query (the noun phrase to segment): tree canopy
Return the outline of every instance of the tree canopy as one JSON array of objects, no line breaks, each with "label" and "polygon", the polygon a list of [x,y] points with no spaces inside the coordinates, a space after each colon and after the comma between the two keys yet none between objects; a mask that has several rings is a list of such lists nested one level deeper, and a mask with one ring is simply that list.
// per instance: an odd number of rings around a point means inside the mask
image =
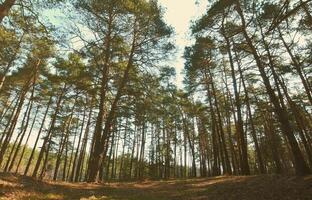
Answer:
[{"label": "tree canopy", "polygon": [[[164,19],[165,11],[157,0],[43,0],[39,1],[3,0],[0,5],[0,168],[6,172],[16,172],[41,179],[61,180],[70,182],[142,179],[146,178],[159,179],[201,177],[224,175],[283,174],[307,175],[312,171],[312,66],[311,36],[312,26],[311,1],[298,0],[294,1],[264,0],[243,1],[239,0],[209,0],[207,12],[189,26],[194,43],[184,49],[184,77],[183,86],[175,84],[176,69],[167,61],[175,53],[174,30]],[[62,21],[51,17],[51,12],[59,13]]]}]

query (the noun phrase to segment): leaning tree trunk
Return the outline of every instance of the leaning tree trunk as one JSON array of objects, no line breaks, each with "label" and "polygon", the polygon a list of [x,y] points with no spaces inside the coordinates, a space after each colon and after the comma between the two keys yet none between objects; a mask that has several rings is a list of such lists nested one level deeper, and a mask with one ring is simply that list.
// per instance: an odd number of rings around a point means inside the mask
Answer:
[{"label": "leaning tree trunk", "polygon": [[216,119],[213,102],[212,101],[212,95],[210,90],[210,84],[208,80],[208,75],[205,73],[206,86],[207,96],[209,103],[210,112],[211,120],[211,124],[212,146],[213,158],[212,175],[216,176],[219,175],[220,175],[220,171],[218,167],[217,162],[219,159],[219,155],[218,157],[219,152],[217,144],[217,137],[216,124]]},{"label": "leaning tree trunk", "polygon": [[93,150],[91,153],[89,163],[88,180],[86,181],[91,182],[95,182],[98,174],[102,158],[102,157],[106,155],[103,154],[105,150],[105,142],[109,136],[110,134],[110,130],[117,110],[117,106],[120,99],[123,93],[123,90],[129,78],[129,73],[132,68],[133,64],[134,53],[136,45],[136,34],[134,30],[134,33],[132,45],[128,61],[127,66],[124,72],[123,77],[117,91],[117,93],[113,102],[109,113],[108,114],[104,127],[103,133],[100,139],[96,137]]},{"label": "leaning tree trunk", "polygon": [[39,64],[41,63],[39,59],[38,65],[37,63],[36,68],[38,69],[34,69],[36,70],[34,74],[33,75],[32,89],[30,99],[30,105],[28,110],[25,114],[26,118],[26,122],[25,127],[22,127],[22,130],[20,139],[14,154],[10,165],[8,171],[11,171],[12,167],[13,168],[15,161],[16,158],[20,148],[25,135],[28,127],[29,126],[30,118],[31,113],[34,101],[34,99],[35,85],[37,80],[37,76]]},{"label": "leaning tree trunk", "polygon": [[246,28],[246,24],[243,12],[240,5],[239,0],[236,0],[236,7],[242,23],[242,31],[248,46],[250,47],[253,56],[255,60],[262,79],[270,99],[274,107],[278,120],[279,120],[281,129],[283,133],[287,138],[290,145],[291,149],[294,159],[295,170],[297,175],[305,175],[311,173],[309,168],[304,158],[300,149],[297,141],[295,137],[293,129],[288,118],[288,113],[282,109],[272,87],[268,76],[267,75],[263,64],[254,45],[252,40],[248,34]]},{"label": "leaning tree trunk", "polygon": [[35,142],[34,147],[33,145],[32,151],[27,163],[24,173],[24,175],[27,175],[29,169],[33,158],[35,153],[36,148],[40,138],[46,119],[50,106],[52,102],[52,99],[53,95],[51,95],[48,102],[44,116],[42,120],[41,125],[38,132]]},{"label": "leaning tree trunk", "polygon": [[236,129],[237,133],[239,136],[241,148],[241,161],[240,159],[241,165],[241,173],[244,175],[248,175],[250,174],[250,170],[248,162],[248,151],[246,138],[244,133],[241,106],[241,102],[237,86],[234,63],[232,54],[230,41],[226,34],[224,30],[223,23],[222,24],[222,33],[224,38],[226,42],[227,50],[230,63],[232,80],[233,82],[233,86],[235,99],[235,103],[237,111],[237,120]]},{"label": "leaning tree trunk", "polygon": [[89,132],[91,121],[91,120],[93,109],[91,105],[88,117],[88,119],[84,133],[83,141],[79,156],[79,157],[76,170],[76,175],[74,181],[77,182],[79,181],[82,174],[80,172],[83,167],[84,158],[86,150],[88,138]]},{"label": "leaning tree trunk", "polygon": [[63,152],[65,146],[70,133],[70,130],[73,117],[77,99],[78,96],[76,95],[75,101],[71,109],[69,119],[68,117],[68,122],[66,119],[64,129],[64,133],[61,138],[59,150],[58,150],[56,162],[54,171],[53,180],[55,181],[57,179],[59,167],[61,163],[61,160]]},{"label": "leaning tree trunk", "polygon": [[[110,66],[111,50],[110,52],[111,47],[113,19],[112,13],[109,13],[108,28],[107,33],[105,37],[105,51],[103,68],[101,72],[102,77],[101,78],[100,98],[99,107],[98,106],[99,110],[96,120],[96,122],[93,137],[93,142],[91,148],[91,153],[90,155],[88,169],[87,174],[88,178],[87,179],[94,182],[96,178],[98,171],[99,166],[97,166],[96,162],[100,162],[93,159],[95,159],[93,155],[95,152],[95,155],[100,154],[98,145],[100,145],[99,142],[101,141],[104,118],[105,112],[104,112],[106,96],[107,89],[107,85],[109,78],[109,70]],[[99,160],[99,157],[95,158]],[[96,172],[93,171],[96,170]]]},{"label": "leaning tree trunk", "polygon": [[[53,114],[50,127],[48,132],[43,142],[42,147],[39,153],[39,154],[34,170],[32,174],[32,177],[36,177],[43,158],[45,153],[46,153],[47,156],[50,146],[51,142],[50,142],[53,131],[53,130],[55,126],[56,119],[60,109],[61,109],[61,103],[66,90],[67,85],[65,83],[64,86],[61,92],[58,97],[55,110]],[[44,159],[47,160],[47,159],[48,158]]]},{"label": "leaning tree trunk", "polygon": [[29,140],[36,121],[37,114],[39,113],[40,106],[37,106],[37,108],[34,116],[33,121],[31,125],[30,129],[28,133],[28,135],[26,139],[25,144],[23,147],[22,152],[20,156],[20,158],[17,165],[15,172],[16,173],[18,172],[19,168],[25,153],[27,146]]},{"label": "leaning tree trunk", "polygon": [[18,104],[15,112],[10,121],[9,120],[10,125],[6,134],[2,145],[0,151],[0,164],[2,163],[4,155],[6,151],[12,136],[16,126],[17,122],[18,119],[23,106],[26,98],[26,95],[31,86],[31,79],[29,79],[22,89],[21,92]]},{"label": "leaning tree trunk", "polygon": [[84,110],[84,112],[82,122],[81,128],[78,141],[78,144],[74,157],[73,165],[70,177],[69,176],[69,181],[72,182],[73,182],[75,173],[77,158],[78,160],[78,155],[80,148],[83,132],[83,130],[85,122],[86,114],[86,110]]},{"label": "leaning tree trunk", "polygon": [[289,46],[286,42],[283,36],[279,27],[278,26],[278,30],[280,38],[282,41],[292,61],[292,63],[295,68],[295,69],[299,76],[303,85],[307,96],[311,105],[312,105],[312,89],[310,85],[308,79],[307,81],[304,75],[303,70],[300,65],[299,62],[295,56],[292,52]]},{"label": "leaning tree trunk", "polygon": [[4,168],[4,171],[7,172],[8,170],[9,165],[12,159],[12,157],[14,153],[14,151],[17,145],[19,140],[22,135],[25,125],[27,118],[27,114],[29,110],[32,101],[30,99],[26,109],[26,112],[25,112],[22,120],[20,129],[21,129],[18,133],[13,144],[9,154],[8,157],[7,161]]},{"label": "leaning tree trunk", "polygon": [[235,56],[237,60],[238,69],[242,83],[243,89],[244,89],[246,105],[248,114],[249,115],[249,119],[251,130],[251,135],[253,139],[255,146],[255,150],[259,167],[260,173],[263,174],[265,173],[265,168],[262,155],[260,149],[258,139],[257,137],[255,125],[253,117],[251,110],[251,106],[250,101],[249,92],[248,92],[244,77],[242,68],[241,67],[241,62],[240,62],[238,57],[237,52],[234,51]]}]

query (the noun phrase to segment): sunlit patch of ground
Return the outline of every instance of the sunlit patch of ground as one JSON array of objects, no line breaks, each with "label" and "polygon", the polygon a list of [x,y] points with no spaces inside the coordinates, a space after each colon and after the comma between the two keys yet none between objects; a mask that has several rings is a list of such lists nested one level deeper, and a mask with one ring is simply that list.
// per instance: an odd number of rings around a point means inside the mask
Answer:
[{"label": "sunlit patch of ground", "polygon": [[0,173],[0,199],[7,200],[16,199],[27,200],[25,199],[58,200],[66,199],[71,200],[159,200],[232,200],[267,200],[271,199],[276,200],[312,200],[312,176],[302,177],[290,177],[273,175],[253,176],[222,176],[210,178],[191,179],[187,180],[148,181],[121,183],[91,184],[85,183],[71,183],[38,181],[28,177],[4,173]]}]

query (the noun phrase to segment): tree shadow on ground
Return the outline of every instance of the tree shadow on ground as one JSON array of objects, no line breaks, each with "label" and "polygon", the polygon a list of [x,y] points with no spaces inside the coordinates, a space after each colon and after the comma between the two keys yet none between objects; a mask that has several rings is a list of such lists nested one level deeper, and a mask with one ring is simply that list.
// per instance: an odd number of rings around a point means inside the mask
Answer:
[{"label": "tree shadow on ground", "polygon": [[9,174],[0,174],[0,199],[66,199],[71,200],[80,199],[85,200],[89,199],[120,200],[220,200],[224,199],[228,200],[241,199],[263,200],[269,199],[278,200],[282,199],[289,200],[287,199],[307,200],[312,199],[312,177],[290,177],[274,175],[250,176],[224,176],[209,178],[182,180],[154,181],[98,184],[79,183],[75,184],[60,182],[39,181],[29,177]]}]

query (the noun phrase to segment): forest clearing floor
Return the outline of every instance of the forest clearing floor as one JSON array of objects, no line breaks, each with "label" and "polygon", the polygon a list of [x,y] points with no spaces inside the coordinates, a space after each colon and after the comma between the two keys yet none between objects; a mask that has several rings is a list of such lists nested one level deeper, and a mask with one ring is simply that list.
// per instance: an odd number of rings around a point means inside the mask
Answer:
[{"label": "forest clearing floor", "polygon": [[73,200],[99,200],[97,199],[106,200],[224,200],[267,200],[271,199],[278,200],[312,200],[312,176],[300,177],[271,175],[251,176],[223,176],[208,178],[203,178],[182,180],[152,181],[148,180],[140,182],[112,183],[98,184],[39,181],[29,177],[7,173],[0,173],[0,199],[22,199],[38,199],[47,200],[54,199],[60,200],[64,199]]}]

